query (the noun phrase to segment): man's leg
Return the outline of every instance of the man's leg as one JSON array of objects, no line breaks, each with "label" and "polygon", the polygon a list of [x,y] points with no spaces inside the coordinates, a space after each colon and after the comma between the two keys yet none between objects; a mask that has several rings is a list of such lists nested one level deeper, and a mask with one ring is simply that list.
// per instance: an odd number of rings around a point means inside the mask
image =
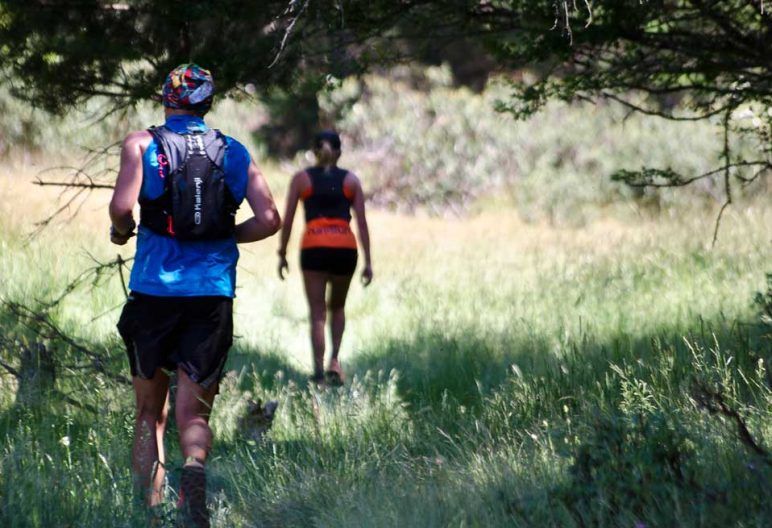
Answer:
[{"label": "man's leg", "polygon": [[325,350],[325,340],[326,306],[325,295],[327,280],[327,274],[322,272],[310,271],[303,271],[303,275],[305,288],[310,310],[311,340],[313,352],[314,366],[314,378],[319,379],[323,379],[324,373],[323,367]]},{"label": "man's leg", "polygon": [[212,406],[217,390],[217,383],[212,387],[205,389],[190,379],[186,372],[182,369],[178,369],[178,384],[175,402],[175,416],[179,434],[180,444],[183,456],[186,461],[194,459],[201,461],[199,465],[203,465],[211,448],[212,440],[212,433],[208,423]]},{"label": "man's leg", "polygon": [[157,369],[153,378],[147,380],[134,376],[133,383],[136,400],[136,415],[133,447],[132,452],[132,466],[136,485],[141,489],[149,506],[154,506],[160,503],[162,499],[165,470],[164,466],[165,458],[163,441],[166,425],[168,409],[169,378],[161,369]]},{"label": "man's leg", "polygon": [[340,382],[343,382],[343,373],[338,358],[343,335],[345,328],[345,304],[352,277],[351,275],[345,276],[334,275],[331,279],[331,291],[328,305],[331,313],[331,330],[333,350],[329,366],[329,370],[336,373]]},{"label": "man's leg", "polygon": [[206,482],[204,466],[212,445],[212,434],[209,424],[210,413],[217,390],[217,384],[207,389],[193,382],[183,369],[178,369],[178,384],[175,401],[175,415],[184,462],[180,488],[180,500],[184,513],[195,528],[209,527],[208,512],[206,505]]}]

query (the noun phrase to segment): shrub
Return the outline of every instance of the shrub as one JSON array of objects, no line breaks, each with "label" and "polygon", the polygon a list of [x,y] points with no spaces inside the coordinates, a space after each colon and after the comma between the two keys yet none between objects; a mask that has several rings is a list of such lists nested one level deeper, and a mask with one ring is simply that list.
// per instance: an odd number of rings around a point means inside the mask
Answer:
[{"label": "shrub", "polygon": [[[454,88],[448,68],[429,68],[419,73],[405,66],[385,76],[369,76],[360,81],[349,79],[323,99],[321,106],[329,115],[342,115],[339,124],[348,148],[343,160],[364,177],[374,204],[404,211],[423,209],[435,214],[468,212],[478,198],[502,193],[515,201],[522,215],[529,220],[548,219],[558,224],[583,222],[600,206],[634,201],[659,207],[678,202],[722,199],[721,191],[713,180],[702,181],[688,190],[636,190],[610,179],[611,173],[622,168],[667,167],[694,176],[719,166],[719,138],[712,123],[678,123],[630,114],[618,104],[548,104],[544,110],[527,121],[518,121],[496,111],[497,101],[507,97],[506,86],[494,79],[481,95],[462,88]],[[752,148],[748,145],[737,145],[740,151]]]}]

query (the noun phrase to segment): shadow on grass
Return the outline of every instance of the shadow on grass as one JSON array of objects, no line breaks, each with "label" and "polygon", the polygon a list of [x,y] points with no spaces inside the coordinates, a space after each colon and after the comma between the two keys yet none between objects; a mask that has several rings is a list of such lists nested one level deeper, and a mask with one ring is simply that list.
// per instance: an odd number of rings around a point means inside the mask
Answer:
[{"label": "shadow on grass", "polygon": [[437,330],[429,330],[404,339],[396,339],[375,344],[358,354],[350,363],[349,369],[353,374],[361,376],[369,370],[388,372],[395,368],[399,374],[399,387],[402,397],[413,404],[423,405],[440,403],[445,398],[450,398],[463,405],[475,405],[487,390],[501,383],[511,372],[511,365],[517,364],[519,369],[530,370],[549,356],[547,343],[539,339],[517,342],[508,336],[483,336],[471,330],[453,335],[444,334]]},{"label": "shadow on grass", "polygon": [[[249,383],[250,379],[257,379],[262,388],[271,391],[291,381],[300,386],[307,384],[309,374],[299,370],[277,351],[262,351],[238,345],[231,349],[226,365],[226,371],[245,372],[253,376],[243,376],[243,383]],[[239,386],[242,391],[253,387]]]},{"label": "shadow on grass", "polygon": [[[697,321],[693,328],[664,328],[650,335],[619,334],[603,339],[585,335],[562,344],[550,343],[546,338],[513,331],[501,334],[492,334],[473,328],[464,329],[454,328],[446,332],[434,329],[418,333],[409,338],[397,339],[376,343],[358,353],[349,364],[351,374],[362,376],[369,370],[388,372],[395,368],[399,373],[399,389],[402,397],[419,410],[421,406],[435,406],[447,401],[471,407],[477,406],[504,381],[514,375],[528,377],[549,376],[565,376],[568,384],[591,383],[601,378],[612,362],[644,362],[660,355],[665,348],[679,357],[690,354],[688,341],[708,349],[718,346],[731,352],[739,366],[752,369],[759,358],[772,359],[772,342],[768,329],[759,323],[749,324],[719,320],[710,322]],[[688,378],[688,372],[673,372],[673,378]],[[570,379],[572,375],[593,379]],[[688,362],[675,362],[674,366],[687,365]]]},{"label": "shadow on grass", "polygon": [[[702,324],[697,320],[691,329],[664,327],[650,335],[579,336],[562,344],[516,329],[496,334],[479,328],[425,329],[411,336],[371,343],[348,364],[349,375],[363,376],[368,371],[399,371],[399,391],[416,423],[426,422],[426,429],[390,445],[376,434],[375,441],[344,432],[325,444],[312,434],[253,447],[240,440],[218,440],[216,451],[226,469],[213,474],[209,488],[217,495],[223,495],[249,515],[255,501],[262,500],[261,514],[273,515],[276,525],[289,525],[289,515],[294,515],[299,526],[320,513],[315,507],[327,489],[344,484],[344,492],[355,493],[364,477],[373,475],[384,480],[391,468],[404,463],[412,476],[420,461],[439,453],[456,464],[465,463],[435,430],[440,427],[468,452],[486,438],[474,430],[474,410],[509,379],[550,377],[550,383],[535,383],[533,395],[560,409],[563,396],[603,381],[611,362],[655,362],[671,355],[687,359],[690,353],[684,337],[707,348],[717,345],[733,355],[733,368],[753,369],[759,358],[772,358],[772,341],[766,328],[757,324],[741,324],[720,320]],[[126,432],[130,423],[128,402],[120,412],[105,412],[98,437],[114,468],[120,468],[118,479],[103,470],[90,445],[93,415],[86,413],[55,413],[62,402],[46,401],[44,412],[33,415],[0,415],[0,433],[7,435],[2,474],[32,475],[44,467],[47,481],[62,482],[43,495],[37,489],[37,479],[30,476],[4,488],[16,506],[4,514],[12,526],[21,519],[43,518],[54,526],[68,518],[73,525],[106,518],[110,509],[126,505],[106,500],[116,494],[103,492],[117,485],[123,494],[130,495],[128,468],[129,444]],[[276,351],[235,346],[226,368],[254,374],[242,377],[272,392],[292,383],[306,387],[306,376]],[[457,485],[457,503],[472,493],[499,507],[522,508],[525,520],[554,488],[538,481],[528,486],[537,496],[532,499],[510,490],[521,484],[520,475],[502,476],[488,484],[490,489]],[[82,501],[68,498],[83,474],[90,478],[91,513],[79,511]],[[692,376],[690,361],[674,361],[669,373],[675,387]],[[109,364],[112,373],[126,372],[125,355],[119,344],[104,344],[114,361]],[[414,505],[419,512],[426,501],[395,500],[395,509]],[[110,384],[111,389],[129,401],[132,389]],[[173,442],[169,443],[172,468],[182,460]],[[45,502],[63,503],[63,507],[48,516]],[[7,332],[12,321],[0,312],[0,323]],[[23,507],[23,500],[38,496],[46,499]],[[59,376],[56,381],[58,388],[69,388],[69,382]],[[351,461],[371,461],[349,472]],[[67,468],[73,452],[76,472],[56,468]],[[49,467],[43,452],[51,453],[56,463]],[[281,478],[288,479],[279,495],[271,487],[280,486]],[[462,417],[457,403],[473,411]],[[515,421],[501,425],[511,430],[521,425]],[[277,462],[289,469],[278,477]],[[553,392],[538,392],[541,385],[554,388]],[[170,479],[175,485],[178,474],[174,468]],[[426,407],[442,412],[421,414]],[[525,417],[532,420],[542,415],[535,412]],[[438,486],[440,496],[446,496],[448,491]],[[490,511],[486,502],[477,511]],[[709,504],[709,499],[699,499],[698,504]],[[249,501],[240,498],[247,489]],[[134,521],[130,513],[124,526]]]}]

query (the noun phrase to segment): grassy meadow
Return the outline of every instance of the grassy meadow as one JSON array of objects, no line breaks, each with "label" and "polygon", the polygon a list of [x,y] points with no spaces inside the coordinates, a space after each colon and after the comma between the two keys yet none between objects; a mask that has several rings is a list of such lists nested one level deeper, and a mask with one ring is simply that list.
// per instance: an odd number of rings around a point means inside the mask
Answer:
[{"label": "grassy meadow", "polygon": [[[716,248],[710,247],[716,210],[705,206],[665,208],[656,214],[625,204],[611,211],[598,207],[581,227],[540,220],[529,222],[506,198],[483,201],[474,215],[445,217],[370,211],[375,279],[367,290],[355,282],[348,301],[348,323],[341,358],[350,380],[344,388],[319,390],[307,384],[311,361],[306,308],[296,254],[302,220],[295,225],[289,281],[280,282],[275,274],[277,239],[241,247],[234,347],[212,420],[217,438],[208,470],[213,527],[488,527],[495,526],[562,527],[769,526],[772,521],[772,461],[739,436],[737,421],[718,412],[722,405],[738,414],[759,449],[772,448],[771,330],[759,318],[754,294],[766,290],[765,272],[770,270],[772,209],[762,196],[727,209]],[[106,191],[95,191],[70,222],[56,222],[32,240],[27,235],[56,208],[59,191],[30,184],[45,162],[35,155],[0,167],[0,361],[17,371],[32,351],[45,349],[56,358],[55,392],[20,401],[18,380],[0,367],[0,525],[12,527],[145,527],[145,515],[133,494],[129,465],[133,402],[130,388],[112,377],[129,373],[115,327],[124,296],[114,268],[86,275],[61,302],[49,306],[87,269],[133,252],[133,242],[121,249],[109,244]],[[251,398],[281,402],[273,427],[263,442],[250,441],[237,425]],[[168,508],[172,513],[181,465],[172,419],[167,440],[169,477]],[[292,168],[269,162],[264,170],[280,203]],[[16,302],[46,317],[19,317]]]}]

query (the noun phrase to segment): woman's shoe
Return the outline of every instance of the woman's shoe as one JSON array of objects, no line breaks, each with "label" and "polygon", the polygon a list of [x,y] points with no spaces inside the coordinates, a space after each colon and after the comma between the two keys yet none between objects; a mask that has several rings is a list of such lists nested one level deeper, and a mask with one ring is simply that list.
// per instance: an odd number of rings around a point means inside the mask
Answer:
[{"label": "woman's shoe", "polygon": [[328,383],[333,386],[343,386],[345,379],[340,363],[336,360],[331,361],[327,371],[325,373],[326,378]]}]

